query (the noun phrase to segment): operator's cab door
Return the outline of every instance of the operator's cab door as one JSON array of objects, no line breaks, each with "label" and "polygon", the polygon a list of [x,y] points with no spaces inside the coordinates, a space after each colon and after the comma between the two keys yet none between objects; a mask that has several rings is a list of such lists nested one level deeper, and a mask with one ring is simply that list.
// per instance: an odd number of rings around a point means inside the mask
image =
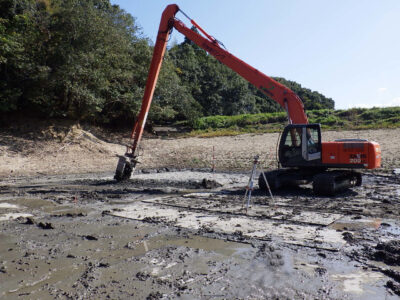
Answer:
[{"label": "operator's cab door", "polygon": [[280,162],[283,167],[298,167],[318,165],[321,163],[321,132],[319,124],[298,124],[294,125],[290,125],[286,126],[283,133],[280,141],[279,154],[279,158]]}]

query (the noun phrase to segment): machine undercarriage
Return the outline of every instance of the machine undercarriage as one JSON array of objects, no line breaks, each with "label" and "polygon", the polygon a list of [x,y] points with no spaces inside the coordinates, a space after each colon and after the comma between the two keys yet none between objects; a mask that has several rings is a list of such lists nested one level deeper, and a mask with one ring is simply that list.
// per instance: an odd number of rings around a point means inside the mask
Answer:
[{"label": "machine undercarriage", "polygon": [[[275,191],[290,186],[297,186],[312,183],[314,194],[319,195],[331,196],[355,186],[360,186],[362,183],[362,178],[361,173],[351,170],[334,170],[303,168],[296,169],[286,168],[275,170],[263,173],[271,189]],[[263,174],[260,174],[259,179],[259,188],[263,190],[267,190],[267,186]]]}]

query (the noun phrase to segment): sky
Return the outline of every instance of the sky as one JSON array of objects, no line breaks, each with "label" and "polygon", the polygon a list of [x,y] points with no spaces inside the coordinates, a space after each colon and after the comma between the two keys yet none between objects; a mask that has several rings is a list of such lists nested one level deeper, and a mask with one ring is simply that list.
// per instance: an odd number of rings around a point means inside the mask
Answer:
[{"label": "sky", "polygon": [[[269,76],[277,76],[298,82],[304,87],[320,92],[335,101],[335,108],[400,106],[400,0],[301,0],[174,0],[179,7],[211,35],[223,42],[228,51]],[[162,12],[167,5],[175,2],[159,0],[110,0],[135,17],[145,36],[155,41]],[[178,32],[174,31],[169,42],[183,42],[183,36]],[[190,22],[179,12],[176,16],[190,27]]]}]

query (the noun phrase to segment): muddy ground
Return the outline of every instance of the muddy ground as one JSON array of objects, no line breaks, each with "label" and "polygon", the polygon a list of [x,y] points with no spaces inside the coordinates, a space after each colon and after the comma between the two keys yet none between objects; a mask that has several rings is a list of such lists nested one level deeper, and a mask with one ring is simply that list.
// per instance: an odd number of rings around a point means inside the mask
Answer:
[{"label": "muddy ground", "polygon": [[[124,147],[86,130],[71,127],[67,130],[47,129],[37,138],[3,132],[0,136],[0,173],[2,177],[0,184],[0,299],[283,299],[398,299],[400,293],[400,176],[391,171],[399,167],[399,151],[392,145],[400,142],[395,130],[364,131],[356,133],[380,142],[387,155],[383,151],[385,169],[378,172],[365,172],[363,185],[331,198],[314,196],[310,185],[274,193],[273,198],[255,189],[248,210],[244,197],[252,155],[260,154],[272,160],[265,151],[275,144],[277,135],[248,135],[207,139],[146,139],[142,168],[130,181],[116,184],[112,178],[117,155]],[[209,151],[215,145],[217,172],[209,172],[212,161]],[[352,136],[355,132],[333,133],[329,137]],[[240,168],[229,167],[235,161],[244,162]],[[197,159],[191,160],[190,153]]]},{"label": "muddy ground", "polygon": [[[0,297],[7,299],[169,299],[173,298],[190,299],[396,299],[400,293],[400,181],[396,175],[368,174],[364,176],[365,185],[333,198],[316,198],[308,186],[275,194],[273,198],[255,190],[249,210],[242,209],[244,190],[247,178],[245,174],[176,171],[140,174],[127,183],[117,184],[113,182],[111,173],[100,174],[22,177],[2,181],[0,188]],[[215,183],[213,189],[204,189],[204,178]]]}]

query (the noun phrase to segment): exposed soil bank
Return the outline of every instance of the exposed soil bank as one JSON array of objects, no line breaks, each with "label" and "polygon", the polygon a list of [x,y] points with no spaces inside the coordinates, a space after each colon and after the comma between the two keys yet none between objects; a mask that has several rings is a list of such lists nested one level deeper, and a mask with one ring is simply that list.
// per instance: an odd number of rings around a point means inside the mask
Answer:
[{"label": "exposed soil bank", "polygon": [[[78,126],[50,126],[31,132],[29,127],[21,129],[12,129],[0,131],[0,177],[46,174],[75,174],[106,171],[114,172],[117,162],[117,156],[125,154],[125,145],[130,142],[119,134],[113,134],[94,128],[82,129]],[[258,135],[247,134],[231,137],[199,138],[184,138],[174,139],[166,137],[156,138],[148,137],[143,140],[140,169],[158,169],[166,167],[183,169],[188,168],[211,168],[214,164],[216,170],[250,170],[253,158],[256,154],[260,155],[265,169],[276,167],[275,157],[276,145],[278,136],[277,132]],[[338,132],[332,131],[323,132],[323,140],[327,141],[342,138],[361,138],[377,141],[382,146],[383,168],[391,171],[395,168],[400,168],[400,129],[379,129],[377,130],[349,131]]]}]

